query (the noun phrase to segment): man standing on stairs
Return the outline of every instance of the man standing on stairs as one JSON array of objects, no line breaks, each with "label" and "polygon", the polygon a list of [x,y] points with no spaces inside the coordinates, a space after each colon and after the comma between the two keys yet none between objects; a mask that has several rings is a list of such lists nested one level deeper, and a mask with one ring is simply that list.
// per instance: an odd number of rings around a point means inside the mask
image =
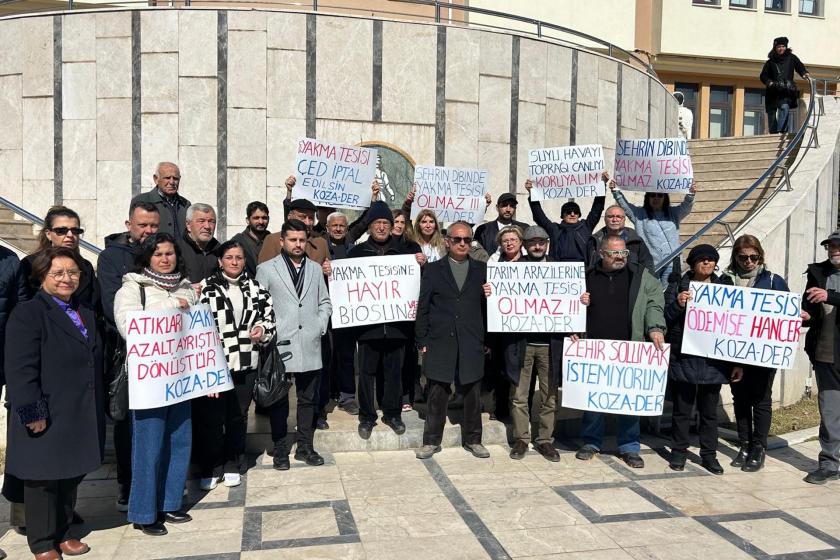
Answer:
[{"label": "man standing on stairs", "polygon": [[148,192],[139,194],[132,199],[131,204],[138,202],[147,202],[155,205],[161,217],[159,231],[168,233],[177,239],[183,237],[186,224],[186,212],[191,202],[179,194],[179,187],[181,176],[178,166],[170,162],[160,162],[153,177],[156,187]]},{"label": "man standing on stairs", "polygon": [[[110,235],[105,238],[106,247],[99,256],[97,264],[97,276],[99,283],[105,326],[106,362],[112,358],[121,340],[114,318],[114,301],[116,293],[122,285],[123,274],[134,271],[136,257],[144,240],[159,231],[160,215],[157,207],[150,202],[132,202],[129,211],[129,218],[125,223],[128,231]],[[132,443],[131,418],[115,422],[113,434],[117,466],[118,492],[116,506],[118,511],[124,512],[128,510],[129,491],[131,484],[131,455]],[[112,364],[106,363],[106,371],[110,373]]]},{"label": "man standing on stairs", "polygon": [[593,233],[588,242],[588,262],[593,263],[597,261],[602,242],[605,236],[610,234],[617,235],[624,239],[629,253],[628,257],[630,263],[646,268],[649,272],[654,273],[654,265],[653,258],[646,244],[634,230],[626,227],[626,213],[617,203],[605,209],[605,227],[598,231]]},{"label": "man standing on stairs", "polygon": [[185,215],[186,225],[182,238],[178,239],[178,243],[183,261],[184,271],[189,280],[197,287],[200,282],[215,272],[218,267],[218,258],[214,251],[220,244],[214,236],[217,223],[215,209],[209,204],[195,203],[189,206]]},{"label": "man standing on stairs", "polygon": [[475,240],[487,251],[488,255],[494,254],[498,249],[498,243],[496,240],[499,231],[505,227],[512,226],[519,226],[523,231],[528,228],[528,224],[515,220],[516,210],[518,202],[514,193],[502,193],[498,198],[496,207],[498,215],[495,221],[487,222],[477,227],[475,231]]},{"label": "man standing on stairs", "polygon": [[766,87],[765,100],[765,107],[768,117],[768,128],[770,134],[785,133],[792,132],[793,124],[790,115],[791,110],[797,107],[800,92],[794,82],[794,70],[804,79],[811,79],[804,65],[788,46],[789,42],[787,37],[779,37],[773,40],[773,48],[768,54],[768,58],[763,67],[759,77]]}]

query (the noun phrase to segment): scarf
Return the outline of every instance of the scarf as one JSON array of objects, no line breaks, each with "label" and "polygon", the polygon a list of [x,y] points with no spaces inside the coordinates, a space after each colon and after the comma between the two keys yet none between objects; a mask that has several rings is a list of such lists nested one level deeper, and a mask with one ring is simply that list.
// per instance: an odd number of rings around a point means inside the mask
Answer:
[{"label": "scarf", "polygon": [[170,273],[171,274],[158,273],[145,266],[142,272],[143,275],[150,279],[158,287],[167,291],[171,291],[177,288],[180,284],[183,277],[180,272]]},{"label": "scarf", "polygon": [[737,266],[734,270],[727,271],[732,279],[734,284],[741,287],[753,287],[757,278],[765,269],[764,265],[759,265],[754,270],[749,272],[740,270]]},{"label": "scarf", "polygon": [[64,302],[64,301],[55,296],[51,296],[54,301],[59,307],[70,319],[86,340],[88,337],[88,332],[84,324],[80,314],[77,309],[75,309],[73,303]]},{"label": "scarf", "polygon": [[304,283],[306,256],[304,255],[301,261],[300,268],[296,267],[290,257],[289,257],[284,250],[281,254],[285,263],[286,263],[291,278],[299,298],[301,297]]}]

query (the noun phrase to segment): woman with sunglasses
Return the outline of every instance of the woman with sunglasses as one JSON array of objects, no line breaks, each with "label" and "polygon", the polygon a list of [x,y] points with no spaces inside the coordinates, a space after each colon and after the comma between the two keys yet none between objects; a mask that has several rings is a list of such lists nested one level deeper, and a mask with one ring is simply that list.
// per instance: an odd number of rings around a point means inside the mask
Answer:
[{"label": "woman with sunglasses", "polygon": [[712,474],[723,474],[723,469],[716,457],[718,434],[717,412],[722,384],[729,383],[732,364],[708,358],[681,353],[684,324],[687,304],[691,297],[690,282],[705,282],[732,285],[730,277],[715,274],[720,255],[712,245],[702,244],[693,248],[688,255],[687,262],[690,268],[678,282],[672,282],[665,293],[665,317],[667,324],[666,341],[671,344],[669,379],[673,406],[672,423],[672,454],[669,466],[676,471],[684,471],[689,443],[689,429],[695,402],[699,417],[699,434],[701,465]]},{"label": "woman with sunglasses", "polygon": [[[653,256],[654,265],[657,266],[680,246],[679,235],[679,224],[691,211],[695,198],[696,186],[693,182],[688,193],[680,204],[671,205],[669,195],[665,193],[645,193],[642,207],[631,204],[617,187],[615,181],[609,179],[609,175],[605,172],[603,177],[611,190],[616,201],[622,208]],[[662,268],[656,276],[665,289],[668,285],[672,271],[679,273],[678,257],[676,258],[677,265],[676,269],[673,262]]]},{"label": "woman with sunglasses", "polygon": [[[768,368],[747,365],[733,367],[731,389],[740,447],[737,456],[730,464],[746,472],[756,472],[763,467],[772,414],[772,388],[776,370]],[[723,272],[736,286],[783,291],[789,291],[788,285],[782,277],[771,272],[765,265],[765,253],[758,239],[751,235],[742,235],[734,242],[730,266]]]},{"label": "woman with sunglasses", "polygon": [[[79,215],[73,210],[64,206],[53,206],[48,212],[44,220],[44,225],[39,234],[38,241],[39,245],[37,251],[21,260],[21,273],[26,282],[26,299],[32,299],[40,287],[40,283],[36,278],[32,278],[33,262],[42,252],[51,247],[65,247],[80,255],[79,248],[81,238],[85,231],[80,225]],[[76,297],[80,302],[97,311],[97,318],[102,316],[98,311],[100,304],[99,284],[96,278],[93,265],[79,255],[82,274],[80,278]]]}]

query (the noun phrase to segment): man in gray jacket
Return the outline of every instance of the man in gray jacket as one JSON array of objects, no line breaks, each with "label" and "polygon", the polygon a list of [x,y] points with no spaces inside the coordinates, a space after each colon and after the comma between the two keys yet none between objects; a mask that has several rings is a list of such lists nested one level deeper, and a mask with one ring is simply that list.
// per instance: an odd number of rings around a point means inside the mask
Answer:
[{"label": "man in gray jacket", "polygon": [[[297,444],[295,459],[314,466],[323,464],[324,460],[313,448],[316,404],[320,374],[322,367],[321,338],[326,332],[332,308],[321,266],[310,259],[305,254],[308,238],[307,226],[299,220],[291,219],[284,223],[280,231],[281,251],[279,255],[259,265],[256,280],[271,293],[277,319],[277,340],[291,343],[282,347],[283,351],[290,351],[292,355],[285,367],[294,377],[297,399]],[[289,470],[289,448],[286,442],[289,403],[288,395],[269,408],[269,413],[274,451],[274,469]]]},{"label": "man in gray jacket", "polygon": [[617,235],[623,239],[629,252],[628,258],[630,263],[646,269],[653,274],[654,270],[653,258],[646,244],[633,229],[626,227],[626,214],[622,207],[616,204],[605,209],[605,227],[592,234],[588,243],[588,262],[593,263],[597,262],[602,242],[605,236],[609,234]]},{"label": "man in gray jacket", "polygon": [[170,162],[160,162],[153,177],[156,188],[136,196],[131,200],[131,206],[138,202],[146,202],[154,204],[158,209],[161,217],[159,231],[168,233],[177,239],[183,237],[186,224],[186,212],[191,202],[179,194],[179,187],[181,176],[178,166]]}]

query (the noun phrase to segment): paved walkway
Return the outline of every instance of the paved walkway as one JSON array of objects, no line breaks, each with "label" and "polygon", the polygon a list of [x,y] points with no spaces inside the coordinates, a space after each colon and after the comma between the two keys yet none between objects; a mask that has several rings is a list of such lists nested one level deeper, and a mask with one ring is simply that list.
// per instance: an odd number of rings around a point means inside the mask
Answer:
[{"label": "paved walkway", "polygon": [[[646,440],[644,470],[631,470],[608,454],[587,463],[576,461],[570,448],[561,449],[562,462],[550,463],[532,451],[522,462],[509,459],[507,446],[490,446],[491,460],[477,460],[460,448],[447,448],[426,463],[415,459],[412,451],[343,452],[327,456],[324,467],[308,467],[294,461],[291,471],[277,472],[270,468],[270,458],[261,456],[237,489],[218,488],[210,493],[190,490],[194,522],[169,527],[169,536],[153,538],[132,529],[113,508],[116,485],[110,464],[88,478],[80,488],[78,510],[87,521],[81,532],[93,549],[84,559],[215,559],[219,560],[296,559],[492,559],[515,558],[551,559],[748,558],[807,559],[840,558],[840,481],[819,488],[802,482],[805,472],[815,467],[816,441],[773,451],[764,470],[751,475],[728,467],[725,476],[712,476],[691,463],[683,474],[669,471],[660,440]],[[30,558],[24,537],[8,531],[0,541],[10,558]],[[724,446],[726,456],[735,452]]]}]

